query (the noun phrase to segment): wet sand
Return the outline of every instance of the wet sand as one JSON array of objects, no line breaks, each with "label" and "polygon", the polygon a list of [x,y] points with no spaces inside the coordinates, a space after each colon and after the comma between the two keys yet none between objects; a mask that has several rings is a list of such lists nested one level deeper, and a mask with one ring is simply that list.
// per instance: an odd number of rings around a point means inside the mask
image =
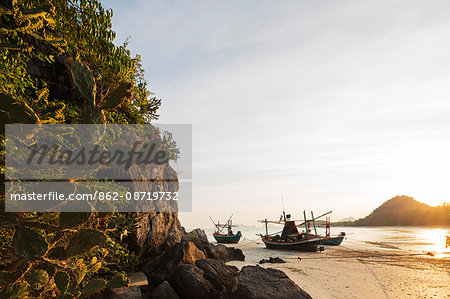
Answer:
[{"label": "wet sand", "polygon": [[314,298],[450,298],[450,258],[448,254],[429,256],[424,252],[417,252],[403,251],[381,243],[371,242],[365,244],[355,243],[348,239],[340,246],[326,246],[324,252],[318,253],[310,253],[270,250],[266,249],[263,243],[258,241],[243,241],[234,246],[243,250],[247,260],[243,262],[234,261],[227,263],[240,268],[245,265],[256,265],[262,258],[280,257],[285,260],[286,264],[263,264],[262,267],[270,267],[282,270],[294,281]]}]

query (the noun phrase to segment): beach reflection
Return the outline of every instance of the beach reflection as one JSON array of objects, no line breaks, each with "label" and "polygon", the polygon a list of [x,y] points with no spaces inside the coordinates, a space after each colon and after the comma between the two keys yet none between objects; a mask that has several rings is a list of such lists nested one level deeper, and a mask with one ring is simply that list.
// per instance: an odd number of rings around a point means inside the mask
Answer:
[{"label": "beach reflection", "polygon": [[441,255],[449,250],[450,250],[449,248],[445,248],[446,242],[446,237],[447,233],[445,230],[438,228],[431,230],[422,233],[424,239],[429,243],[428,247],[429,249],[427,250],[434,252],[439,255]]},{"label": "beach reflection", "polygon": [[[346,237],[342,244],[343,246],[350,245],[356,248],[380,250],[397,250],[415,254],[431,252],[438,258],[446,258],[450,257],[450,247],[445,249],[446,235],[450,235],[450,227],[379,227],[331,227],[332,234],[337,234],[340,232],[346,232]],[[256,234],[263,233],[264,227],[242,227],[238,228],[243,232],[243,240],[260,241]],[[214,242],[212,238],[212,229],[206,229],[208,237]],[[279,231],[279,227],[269,228],[269,233]],[[324,227],[318,227],[319,235],[324,233]]]}]

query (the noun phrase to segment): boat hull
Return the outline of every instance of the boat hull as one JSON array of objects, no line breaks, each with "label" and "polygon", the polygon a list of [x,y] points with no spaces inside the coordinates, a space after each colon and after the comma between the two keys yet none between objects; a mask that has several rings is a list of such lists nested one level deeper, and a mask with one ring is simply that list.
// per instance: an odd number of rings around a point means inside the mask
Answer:
[{"label": "boat hull", "polygon": [[214,233],[213,236],[217,243],[227,243],[234,244],[238,243],[241,237],[241,233],[239,231],[237,234],[233,235],[226,235]]},{"label": "boat hull", "polygon": [[261,237],[267,249],[288,250],[305,251],[310,252],[314,252],[318,250],[318,244],[319,246],[321,240],[320,238],[316,238],[298,241],[287,242],[275,241],[271,241],[265,237]]},{"label": "boat hull", "polygon": [[321,245],[324,245],[337,246],[341,244],[345,236],[340,236],[336,237],[324,237],[321,241]]}]

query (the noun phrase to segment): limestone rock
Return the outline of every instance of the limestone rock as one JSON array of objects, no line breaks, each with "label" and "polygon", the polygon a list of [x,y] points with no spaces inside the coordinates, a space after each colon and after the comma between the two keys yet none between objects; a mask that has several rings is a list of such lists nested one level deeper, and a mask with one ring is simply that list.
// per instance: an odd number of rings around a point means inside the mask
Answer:
[{"label": "limestone rock", "polygon": [[144,266],[143,273],[147,276],[148,284],[157,286],[166,280],[170,280],[175,273],[179,265],[184,264],[194,264],[199,259],[205,258],[204,253],[197,248],[193,242],[180,242],[170,248],[170,249],[160,256],[152,260]]},{"label": "limestone rock", "polygon": [[179,299],[179,297],[175,292],[169,283],[170,282],[165,281],[164,282],[159,285],[159,286],[155,288],[152,294],[149,298],[154,299]]},{"label": "limestone rock", "polygon": [[192,238],[195,238],[203,242],[208,242],[208,239],[206,234],[204,230],[199,228],[198,228],[188,233]]},{"label": "limestone rock", "polygon": [[254,298],[263,299],[284,298],[289,299],[293,298],[304,299],[311,299],[311,296],[294,283],[284,272],[276,269],[268,268],[267,269],[259,266],[244,266],[239,274],[238,281],[237,291],[226,298],[232,298],[247,299]]},{"label": "limestone rock", "polygon": [[222,260],[214,259],[206,258],[208,259],[200,259],[196,261],[195,265],[203,271],[203,277],[209,281],[213,284],[216,291],[222,294],[228,292],[232,292],[236,288],[237,284],[236,278],[238,274],[235,267],[230,267],[225,264]]},{"label": "limestone rock", "polygon": [[274,257],[269,257],[269,259],[261,259],[259,262],[259,264],[268,263],[287,263],[284,260],[278,257],[272,258]]},{"label": "limestone rock", "polygon": [[214,286],[211,282],[204,278],[204,271],[190,264],[184,264],[179,266],[176,272],[174,279],[174,285],[178,294],[179,294],[181,298],[190,298],[207,299],[220,298],[220,294],[215,290]]}]

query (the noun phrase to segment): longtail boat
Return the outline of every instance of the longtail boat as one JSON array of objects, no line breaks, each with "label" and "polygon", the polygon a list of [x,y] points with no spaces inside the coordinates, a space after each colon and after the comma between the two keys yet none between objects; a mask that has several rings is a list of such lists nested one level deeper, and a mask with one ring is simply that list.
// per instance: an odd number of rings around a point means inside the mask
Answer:
[{"label": "longtail boat", "polygon": [[[309,232],[307,225],[306,215],[304,210],[305,225],[306,231],[300,233],[298,230],[294,220],[290,220],[290,215],[286,215],[284,209],[282,218],[277,222],[265,220],[261,220],[258,222],[265,222],[266,235],[260,235],[267,249],[295,250],[302,251],[322,251],[323,247],[319,246],[322,240],[321,236],[314,235]],[[284,218],[284,227],[281,233],[281,236],[277,234],[275,235],[269,235],[268,230],[267,223],[275,223],[282,224],[281,220]]]},{"label": "longtail boat", "polygon": [[[325,236],[322,237],[321,245],[327,245],[336,246],[341,244],[346,235],[345,236],[345,232],[341,232],[339,235],[335,236],[331,236],[330,232],[330,228],[331,224],[330,217],[326,217],[326,227]],[[313,218],[314,218],[312,211],[311,213]]]},{"label": "longtail boat", "polygon": [[[232,214],[225,224],[221,225],[219,221],[216,224],[214,221],[210,216],[210,218],[216,228],[216,230],[213,234],[214,239],[219,243],[238,243],[242,235],[240,231],[239,231],[235,234],[233,233],[232,228],[232,227],[236,227],[236,226],[232,224],[232,220],[231,219],[233,215]],[[227,233],[222,232],[225,228],[227,229]]]}]

